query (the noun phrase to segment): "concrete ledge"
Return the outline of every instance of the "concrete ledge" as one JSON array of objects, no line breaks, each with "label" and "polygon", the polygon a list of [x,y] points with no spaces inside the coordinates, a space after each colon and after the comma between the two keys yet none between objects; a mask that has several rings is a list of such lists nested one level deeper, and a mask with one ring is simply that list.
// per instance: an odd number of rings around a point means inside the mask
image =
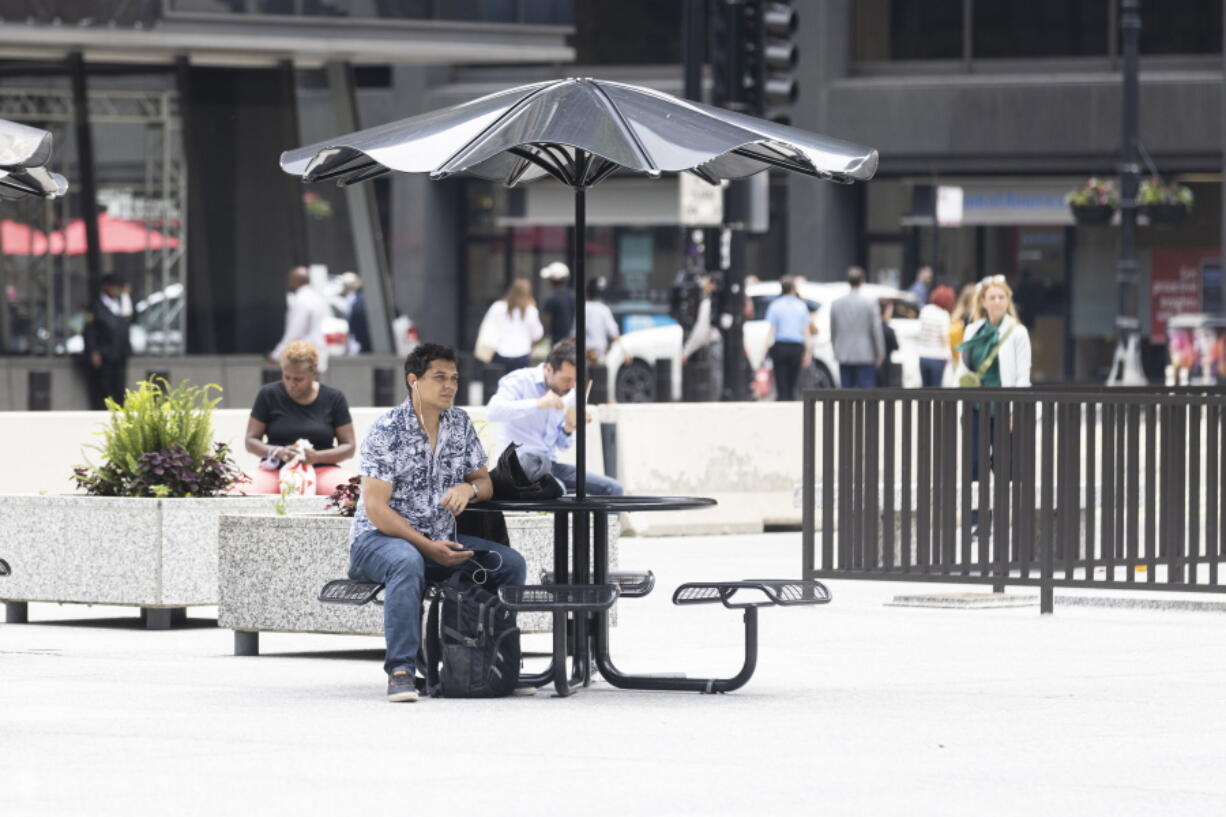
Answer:
[{"label": "concrete ledge", "polygon": [[[218,540],[219,572],[219,626],[236,630],[339,634],[383,635],[383,607],[374,604],[355,606],[319,603],[316,596],[326,581],[348,576],[348,542],[353,519],[327,515],[290,516],[286,517],[231,514],[220,517]],[[550,514],[505,514],[510,544],[526,558],[528,583],[537,583],[543,570],[552,570],[554,521]],[[552,619],[548,613],[525,613],[519,615],[519,625],[524,632],[550,632]],[[619,529],[616,517],[610,519],[609,537],[611,566],[616,564]]]},{"label": "concrete ledge", "polygon": [[[6,532],[0,543],[0,556],[11,566],[11,575],[0,578],[0,600],[130,605],[153,608],[217,604],[218,518],[224,513],[258,513],[273,516],[276,497],[264,496],[170,499],[28,495],[0,497],[0,529]],[[326,497],[295,497],[290,500],[291,511],[303,512],[323,510]]]}]

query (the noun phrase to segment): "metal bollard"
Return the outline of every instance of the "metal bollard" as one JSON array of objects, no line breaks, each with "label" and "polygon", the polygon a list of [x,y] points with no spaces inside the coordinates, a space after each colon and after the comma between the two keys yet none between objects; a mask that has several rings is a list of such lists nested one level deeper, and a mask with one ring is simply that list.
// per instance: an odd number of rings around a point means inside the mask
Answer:
[{"label": "metal bollard", "polygon": [[51,372],[44,370],[29,370],[28,375],[27,410],[32,411],[51,411]]},{"label": "metal bollard", "polygon": [[492,364],[486,364],[482,371],[483,400],[483,404],[488,405],[497,389],[498,382],[505,373],[505,369],[502,365]]},{"label": "metal bollard", "polygon": [[672,383],[672,361],[668,359],[657,359],[654,364],[655,384],[655,402],[672,402],[673,398]]},{"label": "metal bollard", "polygon": [[396,379],[394,370],[388,367],[376,367],[372,370],[373,380],[373,406],[393,406],[397,404],[395,392]]},{"label": "metal bollard", "polygon": [[592,382],[592,386],[588,401],[590,404],[603,405],[608,402],[608,370],[602,363],[591,367],[589,371]]}]

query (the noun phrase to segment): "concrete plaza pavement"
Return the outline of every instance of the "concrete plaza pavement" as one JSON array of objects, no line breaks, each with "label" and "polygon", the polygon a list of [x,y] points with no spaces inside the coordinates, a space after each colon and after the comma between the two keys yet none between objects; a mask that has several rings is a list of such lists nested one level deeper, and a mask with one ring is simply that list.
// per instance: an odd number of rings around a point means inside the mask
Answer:
[{"label": "concrete plaza pavement", "polygon": [[[30,605],[30,625],[0,625],[0,816],[9,817],[76,815],[378,814],[791,815],[1220,815],[1226,813],[1226,614],[1057,606],[1055,616],[1040,616],[1036,607],[982,610],[919,609],[885,606],[897,594],[939,592],[939,585],[834,582],[828,607],[763,610],[759,669],[746,688],[728,695],[624,692],[600,683],[570,699],[430,700],[399,706],[384,702],[380,638],[264,634],[260,657],[233,657],[231,632],[214,628],[211,608],[192,610],[192,627],[175,631],[145,632],[127,608]],[[677,608],[670,604],[671,589],[686,580],[798,575],[799,533],[711,538],[627,538],[622,541],[622,565],[654,569],[660,582],[655,595],[621,603],[614,653],[623,670],[731,674],[739,666],[740,616],[722,608]],[[544,652],[548,637],[531,636],[524,647]]]}]

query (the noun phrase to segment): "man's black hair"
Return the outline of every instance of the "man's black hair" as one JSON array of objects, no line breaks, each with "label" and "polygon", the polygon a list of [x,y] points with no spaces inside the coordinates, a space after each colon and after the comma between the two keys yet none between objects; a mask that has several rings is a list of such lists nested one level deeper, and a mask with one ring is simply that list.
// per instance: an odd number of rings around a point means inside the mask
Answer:
[{"label": "man's black hair", "polygon": [[790,295],[795,294],[796,290],[795,281],[794,277],[788,276],[781,279],[781,295]]},{"label": "man's black hair", "polygon": [[421,343],[405,358],[404,369],[405,375],[413,374],[419,377],[423,376],[433,361],[440,360],[449,361],[458,364],[456,351],[453,347],[431,343]]},{"label": "man's black hair", "polygon": [[853,289],[857,288],[863,284],[865,279],[865,273],[864,269],[858,266],[851,266],[847,272],[847,281]]},{"label": "man's black hair", "polygon": [[554,345],[550,351],[546,361],[554,372],[560,371],[561,365],[566,362],[576,366],[576,346],[574,338],[565,338]]}]

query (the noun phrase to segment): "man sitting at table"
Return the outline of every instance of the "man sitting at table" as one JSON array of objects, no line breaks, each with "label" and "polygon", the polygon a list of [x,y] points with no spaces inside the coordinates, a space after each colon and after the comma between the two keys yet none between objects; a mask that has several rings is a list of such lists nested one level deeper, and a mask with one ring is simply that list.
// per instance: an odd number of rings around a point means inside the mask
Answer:
[{"label": "man sitting at table", "polygon": [[[574,390],[576,382],[576,343],[568,337],[554,345],[545,362],[535,367],[516,370],[500,378],[497,391],[488,404],[487,418],[499,424],[496,449],[499,453],[511,443],[519,444],[516,453],[528,479],[536,480],[549,472],[562,483],[568,492],[575,492],[577,470],[575,466],[557,462],[555,456],[556,450],[569,448],[577,425]],[[586,488],[589,495],[621,496],[625,492],[620,483],[609,477],[586,471]],[[585,421],[591,422],[590,412]]]},{"label": "man sitting at table", "polygon": [[[405,360],[405,380],[410,394],[406,400],[374,421],[360,448],[361,497],[351,530],[350,579],[384,583],[384,623],[389,702],[410,702],[419,699],[413,678],[421,640],[421,604],[426,581],[437,582],[466,566],[488,568],[487,589],[524,582],[527,568],[521,555],[510,548],[475,537],[455,534],[455,518],[472,502],[493,497],[484,449],[466,411],[453,405],[459,382],[455,350],[441,345],[422,342]],[[471,547],[485,548],[489,552],[477,557]]]}]

